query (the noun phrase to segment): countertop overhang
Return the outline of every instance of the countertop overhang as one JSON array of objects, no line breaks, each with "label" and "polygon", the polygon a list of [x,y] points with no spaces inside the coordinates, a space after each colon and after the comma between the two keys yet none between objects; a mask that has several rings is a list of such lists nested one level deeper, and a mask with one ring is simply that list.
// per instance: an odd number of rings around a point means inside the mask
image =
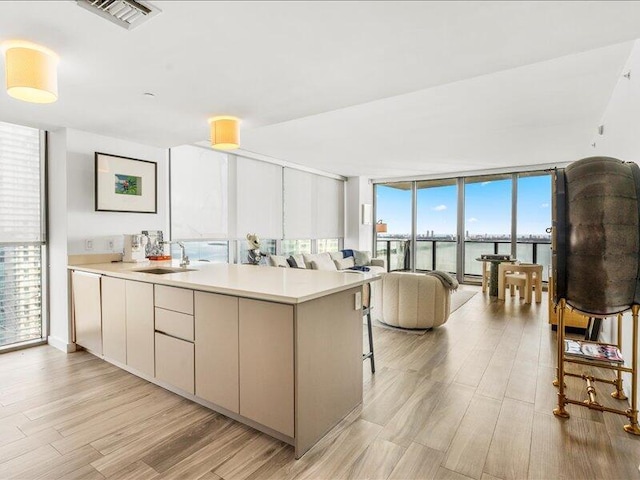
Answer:
[{"label": "countertop overhang", "polygon": [[120,262],[74,265],[68,265],[68,269],[104,275],[123,279],[229,295],[288,304],[299,304],[362,285],[379,279],[380,275],[355,271],[346,272],[230,264],[212,264],[205,262],[195,262],[187,267],[192,270],[165,274],[152,274],[138,271],[146,268],[165,267],[180,267],[177,261],[129,263]]}]

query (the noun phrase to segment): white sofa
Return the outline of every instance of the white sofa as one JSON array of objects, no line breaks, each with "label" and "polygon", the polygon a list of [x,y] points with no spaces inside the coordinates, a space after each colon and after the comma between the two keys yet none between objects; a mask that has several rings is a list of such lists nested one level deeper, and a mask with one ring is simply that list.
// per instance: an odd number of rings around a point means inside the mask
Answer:
[{"label": "white sofa", "polygon": [[288,268],[293,266],[289,263],[293,260],[296,265],[294,268],[301,268],[319,270],[342,271],[359,271],[350,269],[354,266],[367,267],[370,273],[378,274],[386,272],[386,261],[383,259],[371,258],[369,252],[358,251],[354,250],[354,256],[345,258],[341,251],[335,252],[328,252],[316,254],[300,254],[287,257],[278,255],[269,255],[267,259],[267,265]]},{"label": "white sofa", "polygon": [[445,287],[440,279],[434,276],[417,273],[392,273],[383,274],[381,283],[382,311],[382,321],[388,325],[410,329],[426,329],[436,327],[445,323],[449,317],[450,307],[451,290]]},{"label": "white sofa", "polygon": [[[344,258],[342,252],[330,252],[332,253],[309,254],[292,255],[296,264],[304,265],[298,268],[360,273],[360,270],[351,270],[348,266],[353,264]],[[386,272],[386,262],[384,259],[370,258],[369,252],[362,252],[354,251],[358,258],[358,262],[369,268],[369,273],[378,274],[382,274]],[[371,315],[374,320],[382,320],[382,295],[380,281],[371,282]],[[291,266],[287,261],[288,257],[275,255],[269,255],[267,259],[267,265],[286,268],[291,268]],[[356,257],[352,262],[356,263]]]}]

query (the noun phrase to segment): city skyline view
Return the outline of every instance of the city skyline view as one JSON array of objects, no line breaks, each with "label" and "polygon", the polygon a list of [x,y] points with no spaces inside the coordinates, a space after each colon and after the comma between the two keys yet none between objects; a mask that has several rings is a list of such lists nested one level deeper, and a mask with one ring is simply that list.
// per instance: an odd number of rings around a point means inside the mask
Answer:
[{"label": "city skyline view", "polygon": [[[465,238],[509,239],[511,235],[511,208],[512,182],[511,178],[474,181],[469,179],[465,185]],[[517,238],[549,239],[550,235],[545,230],[551,226],[551,175],[520,176],[517,186]],[[421,238],[455,238],[457,231],[457,186],[453,184],[422,188],[418,183],[417,196],[417,226],[416,237]],[[382,184],[376,187],[376,221],[382,221],[387,224],[387,234],[379,234],[380,237],[408,237],[411,233],[411,191]]]}]

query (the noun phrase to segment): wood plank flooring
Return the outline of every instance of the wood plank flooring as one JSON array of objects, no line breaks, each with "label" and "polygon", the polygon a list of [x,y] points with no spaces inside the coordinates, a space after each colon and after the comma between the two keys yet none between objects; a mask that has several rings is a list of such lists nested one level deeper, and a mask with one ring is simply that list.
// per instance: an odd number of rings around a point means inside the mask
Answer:
[{"label": "wood plank flooring", "polygon": [[[515,298],[500,302],[479,292],[451,316],[447,324],[421,336],[374,327],[377,373],[371,376],[368,362],[364,363],[364,402],[301,459],[295,461],[292,447],[137,378],[83,351],[67,355],[47,346],[0,355],[0,479],[222,479],[503,479],[640,479],[640,439],[621,431],[625,418],[569,405],[570,420],[561,420],[552,415],[557,393],[552,385],[555,363],[555,335],[547,324],[546,295],[542,304],[525,305]],[[621,403],[609,397],[609,385],[599,389],[598,400],[620,409]],[[568,378],[567,386],[573,398],[582,398],[580,382]]]}]

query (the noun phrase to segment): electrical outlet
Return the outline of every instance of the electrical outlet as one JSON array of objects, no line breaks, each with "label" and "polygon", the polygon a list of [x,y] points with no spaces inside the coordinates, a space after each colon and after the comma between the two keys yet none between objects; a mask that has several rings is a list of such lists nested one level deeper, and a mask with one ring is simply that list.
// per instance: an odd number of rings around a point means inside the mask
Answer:
[{"label": "electrical outlet", "polygon": [[354,309],[357,310],[361,310],[362,308],[362,296],[361,292],[356,292],[355,295],[355,302]]},{"label": "electrical outlet", "polygon": [[93,250],[93,240],[88,239],[86,240],[85,241],[85,250]]},{"label": "electrical outlet", "polygon": [[111,239],[109,240],[108,241],[108,248],[110,251],[114,251],[114,241],[115,240]]}]

